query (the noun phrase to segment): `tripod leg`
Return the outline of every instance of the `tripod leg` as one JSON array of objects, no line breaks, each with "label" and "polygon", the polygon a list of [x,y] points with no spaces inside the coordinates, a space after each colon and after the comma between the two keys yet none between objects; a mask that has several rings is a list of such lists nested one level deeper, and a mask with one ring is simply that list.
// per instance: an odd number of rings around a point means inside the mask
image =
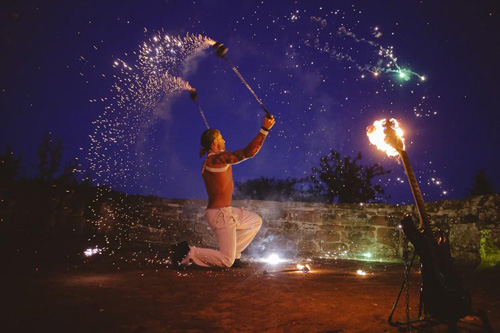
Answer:
[{"label": "tripod leg", "polygon": [[394,304],[390,315],[388,319],[388,323],[391,325],[397,324],[397,322],[393,322],[392,319],[394,313],[400,298],[402,292],[407,282],[409,276],[410,270],[416,255],[416,253],[414,253],[409,265],[408,266],[407,270],[405,271],[405,275],[404,280],[399,291],[398,295]]},{"label": "tripod leg", "polygon": [[485,330],[485,332],[493,332],[493,329],[490,323],[486,313],[484,310],[480,310],[478,314],[483,323]]},{"label": "tripod leg", "polygon": [[[421,288],[419,298],[419,309],[418,316],[420,320],[424,320],[425,318],[425,314],[423,312],[423,307],[422,296],[423,288]],[[421,286],[422,284],[423,283],[421,279]]]}]

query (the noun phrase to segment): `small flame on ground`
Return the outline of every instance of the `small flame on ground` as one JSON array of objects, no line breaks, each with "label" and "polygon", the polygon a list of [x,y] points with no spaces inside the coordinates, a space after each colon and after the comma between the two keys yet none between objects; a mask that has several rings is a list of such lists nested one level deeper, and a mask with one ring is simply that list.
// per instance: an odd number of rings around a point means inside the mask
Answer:
[{"label": "small flame on ground", "polygon": [[297,264],[297,269],[300,270],[305,273],[309,272],[311,268],[310,267],[308,264]]},{"label": "small flame on ground", "polygon": [[356,272],[357,274],[363,276],[367,275],[368,274],[364,271],[360,269],[359,268]]},{"label": "small flame on ground", "polygon": [[[397,150],[387,143],[385,131],[386,127],[391,125],[387,123],[386,119],[376,121],[371,125],[367,127],[367,135],[371,144],[376,145],[378,149],[385,152],[389,156],[398,156]],[[394,129],[398,138],[400,138],[403,144],[403,151],[404,149],[404,144],[403,131],[396,119],[393,118],[389,120],[394,124],[393,130]]]},{"label": "small flame on ground", "polygon": [[280,258],[278,254],[274,253],[273,253],[266,258],[261,260],[262,261],[272,265],[275,265],[287,261],[285,260]]},{"label": "small flame on ground", "polygon": [[97,247],[93,248],[89,248],[84,251],[84,255],[87,257],[88,257],[92,256],[96,254],[100,254],[102,251],[102,249],[100,249]]}]

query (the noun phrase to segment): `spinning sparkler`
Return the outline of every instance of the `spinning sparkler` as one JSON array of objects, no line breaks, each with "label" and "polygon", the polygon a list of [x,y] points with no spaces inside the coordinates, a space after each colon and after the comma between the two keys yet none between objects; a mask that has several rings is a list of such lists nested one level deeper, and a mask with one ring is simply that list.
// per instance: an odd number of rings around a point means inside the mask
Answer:
[{"label": "spinning sparkler", "polygon": [[228,50],[228,48],[224,46],[224,44],[217,42],[212,46],[217,50],[215,52],[217,56],[223,58],[235,73],[241,81],[247,88],[251,93],[260,105],[265,112],[267,117],[271,119],[273,117],[272,116],[263,103],[250,86],[246,81],[238,70],[235,66],[231,64],[230,60],[226,57],[226,54]]},{"label": "spinning sparkler", "polygon": [[209,129],[210,128],[205,116],[205,115],[197,98],[197,93],[195,88],[192,88],[188,91],[190,91],[190,98],[193,100],[197,107],[203,119],[207,129]]}]

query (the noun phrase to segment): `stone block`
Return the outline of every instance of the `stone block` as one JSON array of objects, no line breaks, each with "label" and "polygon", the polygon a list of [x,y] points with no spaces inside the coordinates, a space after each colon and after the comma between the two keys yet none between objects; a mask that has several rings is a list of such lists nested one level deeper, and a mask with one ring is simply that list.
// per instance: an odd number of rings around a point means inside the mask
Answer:
[{"label": "stone block", "polygon": [[327,213],[322,213],[321,215],[321,219],[322,223],[327,224],[340,224],[338,215],[333,212],[329,212]]},{"label": "stone block", "polygon": [[388,226],[388,221],[386,216],[374,216],[370,218],[368,223],[371,225],[382,226]]},{"label": "stone block", "polygon": [[339,225],[320,225],[319,228],[319,230],[327,230],[327,231],[331,230],[341,233],[339,232],[343,232],[345,230],[345,226]]},{"label": "stone block", "polygon": [[274,220],[270,219],[272,220],[263,220],[263,226],[270,228],[276,228],[280,229],[284,228],[284,225],[286,222],[282,220]]},{"label": "stone block", "polygon": [[316,240],[321,243],[329,243],[336,242],[340,241],[340,233],[336,231],[332,230],[324,230],[316,232],[315,237]]},{"label": "stone block", "polygon": [[375,232],[376,228],[371,226],[346,226],[342,234],[342,240],[345,241],[356,242],[361,240],[370,239],[374,239],[375,237]]},{"label": "stone block", "polygon": [[375,243],[375,241],[373,240],[364,239],[357,241],[350,244],[349,249],[349,253],[353,255],[359,256],[363,254],[364,253],[371,252],[371,249]]},{"label": "stone block", "polygon": [[184,212],[179,214],[179,220],[190,221],[197,221],[201,219],[205,220],[204,215],[203,215],[198,212],[186,213]]},{"label": "stone block", "polygon": [[479,230],[475,224],[458,224],[451,226],[449,235],[450,249],[452,256],[458,263],[468,265],[477,265],[481,262],[480,253],[480,247],[481,235]]},{"label": "stone block", "polygon": [[259,232],[255,238],[252,242],[251,245],[255,252],[259,253],[261,255],[269,254],[273,252],[280,253],[297,253],[297,246],[298,242],[296,240],[283,235],[283,234],[276,233],[276,230],[269,229],[264,233]]},{"label": "stone block", "polygon": [[372,255],[372,260],[383,259],[399,259],[400,257],[399,250],[400,249],[389,246],[384,245],[377,243],[372,246],[369,250],[369,251]]},{"label": "stone block", "polygon": [[211,235],[207,233],[206,233],[202,235],[201,234],[201,239],[199,244],[198,245],[198,246],[205,247],[212,247],[214,248],[218,246],[218,241],[214,234]]},{"label": "stone block", "polygon": [[298,244],[298,249],[300,254],[303,255],[315,255],[319,253],[320,251],[320,247],[316,241],[312,240],[309,240],[305,241],[300,241]]},{"label": "stone block", "polygon": [[287,211],[278,206],[266,206],[261,208],[260,208],[255,212],[258,214],[262,217],[263,220],[283,220],[287,219],[288,214]]},{"label": "stone block", "polygon": [[346,251],[348,250],[348,246],[346,244],[339,242],[334,242],[326,243],[326,242],[320,244],[321,250],[324,254],[335,255],[340,255]]},{"label": "stone block", "polygon": [[298,230],[300,229],[300,225],[298,223],[284,222],[282,226],[284,231],[293,230]]},{"label": "stone block", "polygon": [[129,232],[129,236],[130,240],[134,241],[143,242],[162,243],[164,239],[164,234],[163,230],[155,228],[144,226],[137,225],[131,228]]},{"label": "stone block", "polygon": [[319,225],[318,224],[310,223],[298,223],[299,227],[300,230],[307,231],[317,231],[319,229]]},{"label": "stone block", "polygon": [[293,210],[295,211],[290,211],[288,215],[288,220],[291,221],[309,222],[314,223],[321,223],[321,215],[319,212],[315,211],[303,211]]},{"label": "stone block", "polygon": [[200,234],[205,234],[207,233],[209,228],[207,224],[208,223],[196,223],[194,227],[194,229],[195,233]]},{"label": "stone block", "polygon": [[377,229],[377,242],[383,245],[387,245],[387,246],[396,248],[399,247],[399,236],[400,232],[399,229],[395,229],[381,227]]},{"label": "stone block", "polygon": [[400,213],[392,213],[387,216],[387,226],[390,227],[398,227],[400,224],[404,216],[404,213],[402,212]]},{"label": "stone block", "polygon": [[478,222],[478,216],[474,214],[470,213],[469,213],[462,216],[461,221],[465,223],[471,223]]}]

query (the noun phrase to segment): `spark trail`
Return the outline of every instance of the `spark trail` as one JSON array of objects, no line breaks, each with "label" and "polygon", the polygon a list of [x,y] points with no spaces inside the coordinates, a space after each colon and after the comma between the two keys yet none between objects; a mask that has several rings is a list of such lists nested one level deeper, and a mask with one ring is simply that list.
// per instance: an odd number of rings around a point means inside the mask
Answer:
[{"label": "spark trail", "polygon": [[[342,24],[336,31],[336,35],[352,41],[352,42],[367,45],[371,50],[370,54],[374,55],[374,59],[369,59],[367,63],[357,59],[347,52],[342,51],[337,47],[326,42],[322,44],[319,38],[319,33],[313,38],[306,39],[304,42],[307,46],[315,48],[321,52],[329,54],[333,58],[339,61],[347,61],[351,63],[360,71],[367,71],[377,76],[383,73],[393,73],[397,74],[399,78],[408,81],[413,76],[417,77],[422,81],[426,80],[424,76],[407,68],[402,67],[398,64],[398,60],[395,55],[393,46],[385,47],[379,43],[372,40],[358,37]],[[312,16],[310,20],[314,23],[319,22],[318,32],[324,29],[328,26],[326,19]],[[381,36],[381,32],[375,27],[376,32],[373,36],[377,37]]]},{"label": "spark trail", "polygon": [[[90,136],[91,146],[88,155],[91,170],[95,175],[95,182],[100,185],[122,188],[130,187],[132,181],[139,176],[136,170],[156,162],[151,160],[150,154],[141,147],[148,138],[148,132],[155,131],[154,125],[161,119],[168,119],[170,116],[168,112],[170,104],[174,98],[182,92],[194,90],[190,85],[179,77],[187,70],[189,59],[215,43],[211,39],[200,35],[188,35],[182,38],[157,33],[147,41],[141,44],[138,51],[133,51],[133,56],[115,60],[112,65],[120,72],[113,76],[115,82],[111,89],[113,96],[110,103],[105,107],[103,113],[93,122],[94,130]],[[132,57],[131,61],[125,60]],[[205,123],[206,119],[202,113]]]}]

